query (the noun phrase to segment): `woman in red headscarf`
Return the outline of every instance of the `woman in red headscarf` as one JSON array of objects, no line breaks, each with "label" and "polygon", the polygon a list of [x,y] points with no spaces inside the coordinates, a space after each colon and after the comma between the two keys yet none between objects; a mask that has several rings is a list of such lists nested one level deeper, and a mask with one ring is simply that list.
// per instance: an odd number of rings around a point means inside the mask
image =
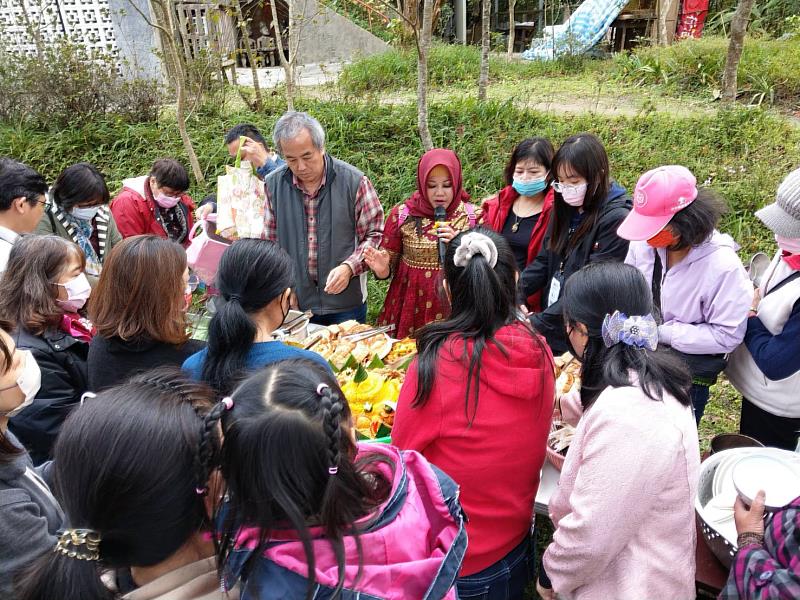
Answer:
[{"label": "woman in red headscarf", "polygon": [[[472,228],[481,221],[481,209],[467,202],[469,196],[462,188],[462,173],[461,164],[456,154],[449,149],[434,149],[422,155],[417,168],[417,190],[407,201],[392,208],[387,217],[380,249],[368,248],[364,253],[365,262],[373,271],[378,279],[392,279],[382,310],[378,318],[378,325],[395,324],[394,336],[398,338],[409,336],[426,324],[449,315],[449,304],[440,292],[440,271],[438,241],[448,243],[460,232]],[[437,221],[434,215],[438,206],[445,210],[445,219]]]}]

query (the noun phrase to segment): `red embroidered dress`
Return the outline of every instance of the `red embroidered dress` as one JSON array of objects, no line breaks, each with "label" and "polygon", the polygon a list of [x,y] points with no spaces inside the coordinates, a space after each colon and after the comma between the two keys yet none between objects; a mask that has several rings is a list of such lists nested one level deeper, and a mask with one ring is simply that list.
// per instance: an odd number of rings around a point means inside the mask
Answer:
[{"label": "red embroidered dress", "polygon": [[438,240],[434,226],[433,208],[425,196],[428,173],[437,165],[443,165],[449,170],[453,184],[454,198],[447,210],[447,221],[457,231],[468,230],[481,221],[481,209],[465,202],[470,196],[462,190],[461,166],[456,154],[449,150],[435,149],[422,156],[418,168],[418,190],[404,203],[392,208],[386,220],[381,247],[390,253],[392,279],[382,310],[377,320],[378,326],[393,324],[397,327],[391,334],[399,340],[414,333],[425,324],[445,318],[449,313],[449,304],[443,294],[438,251]]}]

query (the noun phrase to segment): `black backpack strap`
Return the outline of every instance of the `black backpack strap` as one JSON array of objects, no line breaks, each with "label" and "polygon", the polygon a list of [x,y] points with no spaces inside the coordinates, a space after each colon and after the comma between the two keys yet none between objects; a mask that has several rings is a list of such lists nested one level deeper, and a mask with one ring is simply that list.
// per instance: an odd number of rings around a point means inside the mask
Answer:
[{"label": "black backpack strap", "polygon": [[663,266],[657,249],[653,248],[654,258],[654,265],[651,286],[654,310],[657,311],[660,317],[661,312],[661,289],[663,273]]},{"label": "black backpack strap", "polygon": [[765,295],[766,296],[778,290],[784,286],[800,277],[800,271],[796,271],[768,291]]}]

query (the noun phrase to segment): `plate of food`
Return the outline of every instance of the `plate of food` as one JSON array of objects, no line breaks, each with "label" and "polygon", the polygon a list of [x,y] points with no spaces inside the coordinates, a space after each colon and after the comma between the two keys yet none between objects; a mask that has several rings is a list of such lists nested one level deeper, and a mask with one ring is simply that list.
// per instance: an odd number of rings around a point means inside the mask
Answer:
[{"label": "plate of food", "polygon": [[391,349],[384,359],[384,361],[387,365],[392,366],[403,363],[415,355],[417,350],[416,340],[408,337],[404,338],[404,339],[396,341],[392,344]]},{"label": "plate of food", "polygon": [[554,358],[556,381],[555,389],[557,398],[571,390],[580,388],[580,381],[581,363],[570,354],[572,353],[567,352],[560,356]]},{"label": "plate of food", "polygon": [[344,368],[351,356],[359,363],[368,363],[376,357],[382,359],[390,353],[393,343],[385,331],[354,321],[347,321],[337,325],[333,325],[317,330],[305,340],[294,341],[303,347],[319,354],[338,369]]}]

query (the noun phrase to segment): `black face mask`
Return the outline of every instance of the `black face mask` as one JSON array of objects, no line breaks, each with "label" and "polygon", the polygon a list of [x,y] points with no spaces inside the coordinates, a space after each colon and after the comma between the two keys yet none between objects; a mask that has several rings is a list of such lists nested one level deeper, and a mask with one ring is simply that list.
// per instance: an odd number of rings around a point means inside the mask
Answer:
[{"label": "black face mask", "polygon": [[[570,331],[565,328],[566,339],[566,343],[569,351],[575,359],[582,363],[583,361],[583,355],[578,355],[578,354],[573,345],[570,338]],[[584,355],[586,349],[584,347]]]},{"label": "black face mask", "polygon": [[291,309],[291,295],[290,295],[287,301],[287,308],[284,312],[283,305],[283,298],[281,301],[281,307],[283,318],[281,324],[285,323],[289,313]]}]

